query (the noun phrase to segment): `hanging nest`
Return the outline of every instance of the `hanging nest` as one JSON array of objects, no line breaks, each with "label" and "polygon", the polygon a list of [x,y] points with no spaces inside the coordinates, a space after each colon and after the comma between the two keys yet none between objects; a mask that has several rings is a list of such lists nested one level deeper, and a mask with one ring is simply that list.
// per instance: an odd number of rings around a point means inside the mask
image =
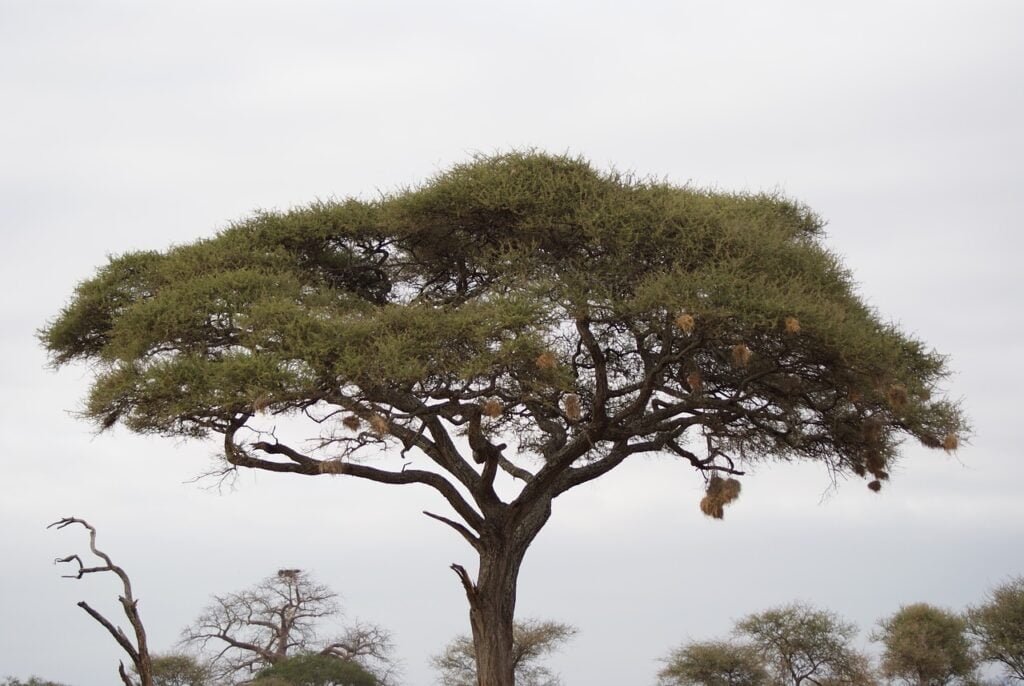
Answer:
[{"label": "hanging nest", "polygon": [[345,464],[342,460],[338,459],[322,460],[318,466],[319,473],[330,474],[340,474],[344,472]]},{"label": "hanging nest", "polygon": [[361,424],[361,420],[355,415],[349,415],[342,419],[342,424],[347,428],[352,431],[356,431],[360,428]]},{"label": "hanging nest", "polygon": [[390,426],[387,420],[382,416],[378,414],[374,414],[369,418],[369,423],[374,433],[381,435],[385,435],[390,433]]},{"label": "hanging nest", "polygon": [[884,458],[881,451],[876,449],[872,449],[867,452],[865,460],[865,466],[872,474],[876,474],[886,466]]},{"label": "hanging nest", "polygon": [[879,492],[882,487],[881,480],[873,480],[866,485],[871,490],[875,492]]},{"label": "hanging nest", "polygon": [[724,516],[724,507],[738,498],[741,490],[740,482],[733,478],[723,479],[717,475],[713,475],[708,481],[706,492],[700,503],[700,509],[706,516],[721,520]]},{"label": "hanging nest", "polygon": [[784,323],[784,328],[786,333],[791,334],[796,334],[800,332],[801,328],[799,320],[796,317],[790,316],[785,318]]},{"label": "hanging nest", "polygon": [[503,409],[503,405],[500,400],[492,398],[485,401],[481,406],[481,410],[484,415],[491,418],[496,418],[502,415]]},{"label": "hanging nest", "polygon": [[902,384],[891,384],[887,390],[886,394],[886,398],[890,406],[897,410],[905,407],[908,401],[908,393],[906,387]]},{"label": "hanging nest", "polygon": [[693,393],[700,393],[703,388],[703,379],[702,374],[698,371],[692,371],[687,375],[686,380],[687,385]]},{"label": "hanging nest", "polygon": [[919,437],[920,443],[926,447],[934,449],[943,448],[944,446],[944,441],[930,434],[925,434]]},{"label": "hanging nest", "polygon": [[675,319],[675,325],[682,331],[687,334],[692,332],[695,327],[695,319],[691,314],[685,313],[680,313]]},{"label": "hanging nest", "polygon": [[742,343],[732,346],[731,353],[732,364],[736,367],[742,368],[748,365],[752,357],[753,353],[747,345]]},{"label": "hanging nest", "polygon": [[572,393],[565,395],[563,402],[563,406],[566,417],[572,421],[577,421],[582,417],[582,413],[579,395]]},{"label": "hanging nest", "polygon": [[944,438],[942,444],[943,449],[948,452],[953,452],[957,450],[959,445],[959,440],[956,434],[952,433],[948,433]]},{"label": "hanging nest", "polygon": [[722,503],[709,496],[704,496],[700,502],[700,509],[706,516],[717,519],[723,519],[724,515],[724,507]]},{"label": "hanging nest", "polygon": [[252,411],[255,413],[261,413],[271,405],[273,400],[272,396],[268,394],[262,394],[252,401]]},{"label": "hanging nest", "polygon": [[557,365],[557,359],[553,353],[549,351],[544,351],[536,357],[535,362],[536,367],[541,370],[553,370]]},{"label": "hanging nest", "polygon": [[879,444],[881,440],[884,424],[884,420],[878,416],[872,416],[863,423],[862,430],[864,441],[868,444],[874,446]]}]

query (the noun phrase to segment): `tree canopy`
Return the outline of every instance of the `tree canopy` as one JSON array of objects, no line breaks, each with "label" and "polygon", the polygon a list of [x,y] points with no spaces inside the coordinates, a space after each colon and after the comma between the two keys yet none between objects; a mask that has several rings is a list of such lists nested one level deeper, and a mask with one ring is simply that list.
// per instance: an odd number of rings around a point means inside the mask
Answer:
[{"label": "tree canopy", "polygon": [[[526,619],[515,621],[513,627],[513,668],[516,686],[559,686],[561,681],[557,674],[543,664],[543,660],[577,634],[577,629],[571,625],[549,620]],[[442,653],[433,657],[432,662],[438,672],[442,686],[473,686],[478,683],[474,643],[470,636],[458,636],[447,645]]]},{"label": "tree canopy", "polygon": [[[856,297],[850,275],[820,243],[822,222],[803,206],[775,196],[713,193],[596,171],[580,159],[515,153],[477,160],[440,175],[423,186],[370,201],[321,202],[283,213],[261,212],[224,230],[215,238],[159,252],[136,252],[113,258],[95,277],[81,284],[67,307],[42,333],[56,364],[79,359],[99,363],[85,413],[105,428],[121,420],[134,431],[178,435],[225,434],[233,440],[257,413],[295,413],[323,404],[357,420],[374,420],[368,431],[327,435],[331,457],[347,456],[378,439],[427,446],[414,438],[421,423],[437,417],[468,425],[475,407],[489,400],[487,434],[516,434],[520,451],[553,459],[595,424],[602,428],[587,461],[598,464],[620,457],[628,442],[674,452],[686,429],[699,426],[718,461],[733,455],[818,458],[835,468],[883,474],[900,434],[912,434],[930,446],[949,445],[963,426],[954,406],[934,394],[945,370],[942,358],[881,320]],[[322,466],[256,442],[232,446],[226,457],[234,464],[313,473]],[[578,469],[560,480],[565,488],[595,470]]]},{"label": "tree canopy", "polygon": [[858,630],[855,625],[845,621],[830,611],[817,609],[804,603],[794,603],[747,616],[736,624],[735,634],[748,640],[772,670],[776,683],[798,686],[804,683],[861,686],[871,682],[869,660],[852,645]]},{"label": "tree canopy", "polygon": [[[248,468],[309,475],[344,475],[389,484],[422,484],[441,494],[456,516],[430,515],[454,528],[480,555],[477,578],[454,564],[469,601],[481,678],[497,686],[512,684],[512,626],[517,576],[526,550],[550,516],[553,497],[607,473],[634,455],[659,453],[683,459],[708,480],[701,510],[717,519],[737,496],[744,463],[765,458],[814,460],[837,474],[860,474],[878,491],[905,436],[935,448],[955,449],[966,425],[956,405],[942,395],[945,359],[861,303],[848,272],[822,244],[822,221],[804,206],[776,195],[717,193],[595,169],[580,158],[523,152],[475,158],[417,186],[375,198],[319,202],[284,212],[260,212],[191,245],[119,255],[78,287],[68,305],[40,334],[55,364],[88,361],[96,373],[83,412],[103,430],[120,423],[139,433],[223,438],[225,469]],[[306,421],[308,430],[288,437],[275,431],[283,415]],[[499,472],[519,486],[511,498],[494,487]],[[380,458],[392,446],[405,460],[403,465]]]},{"label": "tree canopy", "polygon": [[968,633],[976,639],[980,660],[1001,664],[1007,679],[1024,682],[1024,575],[1001,584],[990,592],[985,602],[968,610],[966,616]]},{"label": "tree canopy", "polygon": [[[238,592],[213,596],[212,602],[182,634],[182,641],[211,653],[208,666],[209,675],[223,682],[244,681],[269,666],[276,665],[298,654],[317,654],[347,663],[359,664],[360,668],[375,675],[383,685],[395,668],[391,655],[392,644],[389,632],[377,626],[358,622],[346,627],[336,636],[325,638],[320,635],[323,622],[341,615],[337,592],[314,580],[306,571],[298,569],[281,569],[248,589]],[[302,665],[334,665],[310,658]]]},{"label": "tree canopy", "polygon": [[719,641],[690,642],[676,649],[665,659],[666,665],[659,673],[659,683],[663,686],[766,686],[769,682],[769,674],[757,649],[750,645],[718,640]]},{"label": "tree canopy", "polygon": [[251,682],[254,686],[280,682],[294,686],[378,686],[379,682],[374,675],[356,663],[333,656],[321,654],[302,654],[285,659],[261,671],[256,679]]},{"label": "tree canopy", "polygon": [[946,686],[950,684],[971,684],[975,682],[977,659],[966,633],[966,622],[956,613],[924,603],[902,606],[896,613],[881,621],[875,639],[882,643],[881,669],[882,675],[912,686]]}]

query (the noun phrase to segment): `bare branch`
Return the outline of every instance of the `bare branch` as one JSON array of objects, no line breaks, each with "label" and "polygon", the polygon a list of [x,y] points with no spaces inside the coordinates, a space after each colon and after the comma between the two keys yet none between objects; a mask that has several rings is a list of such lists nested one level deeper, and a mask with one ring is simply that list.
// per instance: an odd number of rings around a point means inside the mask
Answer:
[{"label": "bare branch", "polygon": [[480,542],[478,537],[474,535],[471,531],[461,524],[450,519],[424,510],[423,514],[438,521],[445,523],[459,533],[475,550],[480,551]]},{"label": "bare branch", "polygon": [[[102,566],[86,567],[78,555],[74,554],[55,560],[55,564],[60,563],[75,562],[79,565],[75,575],[62,575],[66,578],[80,579],[87,574],[103,572],[111,572],[117,575],[122,582],[123,594],[118,599],[126,616],[134,631],[135,641],[134,645],[121,628],[116,626],[84,601],[76,604],[105,628],[118,644],[129,656],[139,677],[140,686],[152,686],[152,667],[145,629],[138,611],[138,602],[133,595],[130,580],[126,572],[112,561],[110,557],[96,546],[96,529],[84,519],[73,517],[66,517],[50,524],[47,528],[62,529],[74,524],[79,524],[89,531],[90,551],[106,563]],[[119,663],[119,675],[126,686],[135,686],[125,670],[123,663]]]},{"label": "bare branch", "polygon": [[463,566],[454,563],[449,566],[456,574],[459,578],[464,588],[467,595],[472,603],[476,597],[477,589],[470,576]]}]

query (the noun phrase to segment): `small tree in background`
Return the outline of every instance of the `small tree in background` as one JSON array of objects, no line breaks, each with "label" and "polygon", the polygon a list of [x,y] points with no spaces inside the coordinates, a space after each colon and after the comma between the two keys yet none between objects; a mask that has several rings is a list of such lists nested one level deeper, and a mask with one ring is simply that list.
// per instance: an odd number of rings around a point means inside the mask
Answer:
[{"label": "small tree in background", "polygon": [[[540,661],[557,650],[577,633],[577,628],[560,622],[526,619],[514,623],[512,654],[516,686],[557,686],[561,683],[559,678]],[[444,686],[476,686],[478,681],[473,640],[467,636],[458,636],[442,652],[431,660],[440,675],[440,683]]]},{"label": "small tree in background", "polygon": [[769,674],[758,651],[753,646],[726,641],[689,642],[676,649],[665,659],[666,665],[659,673],[659,683],[663,686],[768,686]]},{"label": "small tree in background", "polygon": [[1018,577],[998,586],[989,592],[986,602],[978,606],[969,608],[966,614],[967,629],[977,645],[979,660],[1001,664],[1007,680],[1024,681],[1024,576]]},{"label": "small tree in background", "polygon": [[735,633],[749,641],[769,667],[776,683],[797,686],[807,683],[815,686],[845,684],[860,685],[872,682],[870,664],[867,658],[853,647],[853,641],[857,634],[856,626],[843,620],[832,612],[818,609],[802,603],[796,603],[747,616],[736,624]]},{"label": "small tree in background", "polygon": [[903,606],[891,616],[879,622],[879,630],[872,637],[882,643],[881,672],[886,677],[913,686],[947,686],[951,684],[970,684],[975,681],[977,661],[967,637],[965,620],[956,613],[924,603]]},{"label": "small tree in background", "polygon": [[0,686],[68,686],[65,684],[51,681],[32,676],[25,681],[15,677],[7,676],[0,682]]},{"label": "small tree in background", "polygon": [[325,641],[318,636],[321,622],[340,613],[337,594],[326,586],[315,582],[306,572],[296,569],[283,569],[251,588],[240,592],[214,596],[213,601],[183,633],[183,643],[212,651],[210,666],[215,679],[225,681],[243,680],[294,655],[312,652],[344,661],[360,663],[362,667],[377,675],[382,683],[386,683],[396,667],[391,656],[392,645],[389,632],[374,625],[358,623],[345,629],[340,636]]},{"label": "small tree in background", "polygon": [[[700,509],[715,519],[738,497],[745,464],[763,459],[812,460],[836,474],[857,473],[879,491],[906,436],[933,448],[955,449],[966,422],[939,387],[948,371],[943,357],[883,320],[857,296],[851,276],[823,243],[823,223],[808,208],[776,196],[711,192],[597,170],[581,159],[530,153],[477,158],[414,188],[369,201],[320,202],[284,213],[260,212],[207,239],[161,252],[134,252],[114,258],[75,290],[72,300],[40,335],[55,365],[84,361],[95,375],[84,412],[103,430],[120,423],[139,433],[191,438],[217,436],[226,470],[255,469],[317,477],[337,476],[433,489],[448,511],[429,514],[461,535],[477,555],[475,579],[461,564],[452,565],[466,593],[479,680],[487,686],[514,686],[513,626],[518,577],[526,552],[551,516],[553,499],[643,455],[660,454],[689,464],[708,484]],[[282,415],[297,419],[288,435],[275,432]]]},{"label": "small tree in background", "polygon": [[212,686],[212,671],[210,666],[192,655],[181,653],[167,653],[169,654],[155,655],[151,656],[153,686]]},{"label": "small tree in background", "polygon": [[304,654],[284,659],[261,671],[253,682],[253,686],[267,686],[279,682],[293,686],[378,686],[379,682],[375,676],[357,663],[347,660],[343,660],[331,655],[319,654]]}]

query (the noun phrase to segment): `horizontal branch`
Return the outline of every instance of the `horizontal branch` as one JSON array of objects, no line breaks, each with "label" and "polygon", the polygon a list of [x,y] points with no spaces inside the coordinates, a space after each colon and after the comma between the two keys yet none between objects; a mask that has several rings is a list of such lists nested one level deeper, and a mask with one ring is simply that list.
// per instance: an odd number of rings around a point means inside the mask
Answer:
[{"label": "horizontal branch", "polygon": [[348,475],[384,484],[400,485],[409,484],[423,484],[431,487],[441,494],[470,527],[479,532],[483,522],[482,517],[461,495],[455,487],[440,474],[423,470],[407,469],[397,472],[339,460],[319,460],[306,456],[283,444],[260,442],[252,446],[266,453],[286,455],[292,463],[276,462],[255,457],[233,442],[234,430],[225,434],[225,457],[230,464],[248,468],[313,476],[324,474]]}]

